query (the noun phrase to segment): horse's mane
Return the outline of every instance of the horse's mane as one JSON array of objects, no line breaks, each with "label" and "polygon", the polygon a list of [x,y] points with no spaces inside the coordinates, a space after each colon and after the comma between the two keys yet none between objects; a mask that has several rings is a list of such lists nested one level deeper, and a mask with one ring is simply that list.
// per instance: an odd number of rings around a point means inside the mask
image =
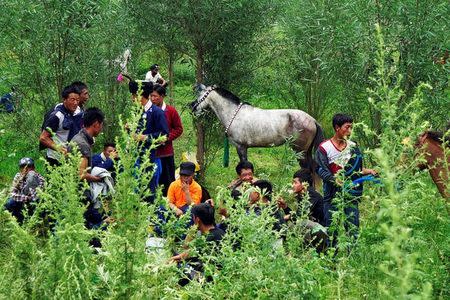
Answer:
[{"label": "horse's mane", "polygon": [[[237,105],[239,105],[241,102],[240,98],[235,95],[229,91],[223,88],[218,87],[213,90],[215,91],[220,95],[230,101]],[[247,102],[246,104],[248,104]]]}]

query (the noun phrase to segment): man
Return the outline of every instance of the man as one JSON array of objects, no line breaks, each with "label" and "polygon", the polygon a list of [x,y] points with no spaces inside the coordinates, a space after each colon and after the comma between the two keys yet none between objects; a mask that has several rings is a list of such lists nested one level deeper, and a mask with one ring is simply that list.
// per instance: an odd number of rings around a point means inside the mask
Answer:
[{"label": "man", "polygon": [[[140,103],[142,106],[144,111],[138,125],[138,133],[135,138],[140,142],[141,150],[140,156],[144,155],[149,148],[150,150],[150,160],[156,168],[149,185],[151,195],[144,201],[151,203],[153,203],[156,190],[158,183],[161,170],[161,163],[160,159],[156,157],[155,149],[151,149],[151,146],[154,140],[162,137],[166,138],[169,133],[169,130],[165,114],[162,109],[152,104],[149,98],[154,86],[150,83],[143,83],[142,88],[142,92],[140,98]],[[138,84],[130,82],[130,90],[134,96],[137,92],[136,86]],[[143,159],[139,158],[137,163],[138,167]],[[154,167],[152,166],[145,171],[151,172]]]},{"label": "man", "polygon": [[78,89],[80,93],[79,101],[77,110],[74,113],[74,121],[75,126],[74,130],[76,135],[83,126],[83,122],[82,120],[85,109],[85,105],[89,99],[90,95],[86,84],[80,81],[76,81],[71,84],[71,85]]},{"label": "man", "polygon": [[162,193],[163,191],[163,196],[167,196],[168,187],[175,179],[175,173],[174,150],[172,141],[178,138],[183,132],[183,128],[179,114],[173,106],[168,105],[164,102],[164,98],[166,95],[166,88],[160,85],[154,85],[151,95],[151,100],[153,104],[159,107],[164,111],[169,129],[169,134],[167,138],[167,141],[156,150],[156,156],[161,159],[162,172],[158,183],[163,186]]},{"label": "man", "polygon": [[33,214],[35,203],[38,201],[37,190],[43,188],[46,180],[40,174],[35,171],[35,167],[33,159],[26,157],[19,160],[19,168],[20,172],[15,175],[12,186],[10,197],[5,205],[5,209],[9,211],[17,220],[20,225],[22,223],[24,218],[22,210],[27,209],[29,215]]},{"label": "man", "polygon": [[162,77],[159,72],[159,65],[155,64],[150,67],[150,71],[146,73],[145,80],[145,81],[150,82],[153,84],[160,84],[160,85],[165,87],[167,84],[165,80]]},{"label": "man", "polygon": [[[323,206],[323,198],[314,188],[312,176],[310,170],[306,169],[302,169],[294,173],[293,178],[292,185],[292,189],[298,202],[298,203],[302,203],[307,194],[310,202],[306,205],[308,209],[307,210],[308,216],[311,221],[316,222],[323,226],[325,225],[324,219]],[[284,219],[292,219],[291,213],[292,211],[287,205],[283,198],[278,200],[279,205],[284,211],[286,215]]]},{"label": "man", "polygon": [[[213,256],[215,251],[219,250],[219,245],[225,234],[223,230],[215,226],[214,213],[214,209],[209,203],[202,203],[194,206],[191,210],[193,221],[204,238],[205,243],[195,243],[196,249],[191,249],[187,248],[185,251],[172,257],[171,260],[177,262],[185,261],[188,267],[184,270],[185,278],[180,279],[178,283],[183,286],[204,273],[204,268],[202,260],[201,262],[201,257],[207,254],[209,257]],[[206,281],[211,281],[214,279],[210,276],[206,276]],[[194,256],[190,250],[196,250],[195,252],[199,254],[198,256]],[[216,267],[220,267],[220,264],[216,263]]]},{"label": "man", "polygon": [[[204,236],[205,234],[206,242],[212,242],[217,245],[222,239],[226,232],[215,226],[214,209],[210,204],[206,203],[202,203],[194,206],[191,211],[194,224]],[[173,256],[171,259],[174,261],[179,261],[187,259],[190,256],[188,250],[178,255]]]},{"label": "man", "polygon": [[186,212],[190,206],[200,203],[202,195],[202,190],[199,184],[193,179],[195,171],[195,164],[191,162],[184,162],[180,164],[180,178],[170,184],[167,196],[169,203],[170,208],[174,210],[176,215],[180,216]]},{"label": "man", "polygon": [[252,163],[248,161],[242,161],[244,162],[239,162],[235,169],[238,176],[238,178],[233,181],[228,187],[231,191],[231,193],[232,197],[236,199],[240,197],[241,195],[242,189],[245,184],[249,185],[256,181],[257,179],[258,178],[254,178],[254,167]]},{"label": "man", "polygon": [[[104,116],[103,112],[97,108],[89,108],[84,113],[83,118],[84,128],[71,140],[73,142],[80,152],[81,156],[79,167],[79,174],[80,180],[84,180],[90,183],[93,182],[98,182],[103,181],[101,177],[90,174],[91,163],[92,159],[92,149],[94,142],[94,138],[100,134],[103,128]],[[98,228],[102,225],[103,219],[103,215],[101,212],[101,203],[90,201],[91,196],[88,191],[86,195],[89,201],[88,207],[84,214],[87,228],[91,229],[94,228]]]},{"label": "man", "polygon": [[[358,203],[363,191],[363,185],[361,184],[354,186],[350,183],[364,175],[370,174],[377,175],[375,170],[363,168],[363,160],[361,152],[355,143],[349,140],[352,131],[353,121],[352,117],[344,114],[337,114],[333,116],[332,124],[335,132],[332,138],[321,143],[316,152],[316,160],[319,166],[319,176],[323,179],[324,199],[324,222],[326,227],[330,227],[332,222],[332,213],[337,210],[335,199],[336,194],[344,189],[344,212],[346,216],[345,228],[352,238],[356,239],[358,235],[359,221],[359,216]],[[332,243],[336,245],[336,237]]]},{"label": "man", "polygon": [[63,100],[62,105],[57,105],[54,109],[44,121],[43,127],[39,138],[40,144],[47,148],[46,159],[50,166],[61,165],[61,160],[67,153],[67,146],[68,144],[76,133],[77,127],[73,116],[78,106],[80,91],[72,85],[69,85],[64,88],[61,95]]},{"label": "man", "polygon": [[92,158],[92,168],[97,167],[105,169],[111,173],[114,173],[115,170],[114,165],[114,160],[118,158],[117,157],[116,147],[114,143],[105,143],[102,152],[98,154],[95,154]]}]

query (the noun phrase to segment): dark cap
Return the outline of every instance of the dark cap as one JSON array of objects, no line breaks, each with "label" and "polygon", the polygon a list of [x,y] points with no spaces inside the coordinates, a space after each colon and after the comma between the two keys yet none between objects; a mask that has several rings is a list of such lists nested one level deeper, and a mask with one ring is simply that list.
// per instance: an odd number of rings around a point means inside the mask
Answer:
[{"label": "dark cap", "polygon": [[25,166],[29,166],[30,167],[34,166],[34,162],[33,159],[32,159],[28,157],[23,157],[25,158],[20,159],[19,163],[19,167],[21,168]]},{"label": "dark cap", "polygon": [[190,176],[194,174],[195,172],[195,164],[191,162],[182,162],[180,165],[180,169],[179,174],[181,175]]},{"label": "dark cap", "polygon": [[158,70],[159,69],[159,65],[157,64],[153,64],[150,68],[150,70]]}]

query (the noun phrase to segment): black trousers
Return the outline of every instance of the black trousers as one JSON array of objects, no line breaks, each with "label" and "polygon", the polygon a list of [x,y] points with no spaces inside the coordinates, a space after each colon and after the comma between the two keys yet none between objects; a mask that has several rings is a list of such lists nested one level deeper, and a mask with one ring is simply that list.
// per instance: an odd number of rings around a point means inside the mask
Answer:
[{"label": "black trousers", "polygon": [[175,169],[174,156],[168,156],[166,157],[161,157],[162,172],[159,179],[159,185],[163,185],[162,190],[163,196],[167,196],[167,192],[170,184],[174,181],[175,181]]}]

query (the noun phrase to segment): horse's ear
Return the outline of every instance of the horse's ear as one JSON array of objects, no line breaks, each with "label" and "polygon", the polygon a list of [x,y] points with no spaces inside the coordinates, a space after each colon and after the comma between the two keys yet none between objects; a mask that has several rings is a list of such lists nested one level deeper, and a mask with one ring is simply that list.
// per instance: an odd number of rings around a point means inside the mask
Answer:
[{"label": "horse's ear", "polygon": [[206,89],[206,86],[200,83],[197,83],[195,84],[193,89],[196,94],[197,92],[197,94]]}]

